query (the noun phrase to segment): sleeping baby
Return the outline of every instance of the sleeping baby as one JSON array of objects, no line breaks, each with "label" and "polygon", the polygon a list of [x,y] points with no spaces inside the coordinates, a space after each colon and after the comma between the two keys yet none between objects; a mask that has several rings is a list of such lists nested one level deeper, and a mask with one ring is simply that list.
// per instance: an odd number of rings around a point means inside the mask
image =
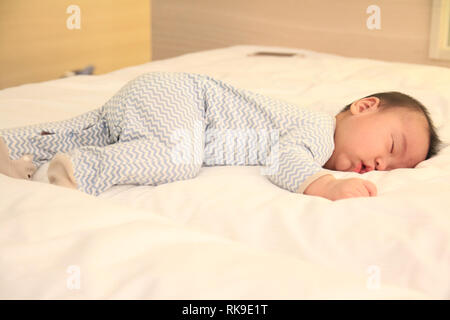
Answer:
[{"label": "sleeping baby", "polygon": [[185,73],[154,72],[144,74],[129,82],[100,108],[68,120],[10,129],[0,130],[0,173],[16,178],[31,179],[37,168],[49,160],[48,175],[50,183],[76,189],[96,196],[113,186],[122,184],[157,185],[195,177],[203,166],[230,165],[260,165],[262,173],[274,184],[288,191],[318,196],[333,200],[355,197],[377,196],[377,189],[373,183],[360,178],[336,179],[329,170],[363,173],[373,170],[390,170],[398,168],[412,168],[437,153],[440,142],[428,112],[421,103],[407,95],[397,92],[377,93],[355,101],[347,106],[335,117],[325,113],[307,110],[294,105],[252,92],[240,89],[205,75]]}]

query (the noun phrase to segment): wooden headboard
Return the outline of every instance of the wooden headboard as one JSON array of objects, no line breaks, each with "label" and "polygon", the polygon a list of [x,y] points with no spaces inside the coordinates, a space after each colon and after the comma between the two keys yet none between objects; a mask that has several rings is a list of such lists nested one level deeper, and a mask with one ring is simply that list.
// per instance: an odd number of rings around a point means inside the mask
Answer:
[{"label": "wooden headboard", "polygon": [[0,88],[31,82],[59,78],[67,71],[83,68],[90,64],[94,65],[96,74],[107,72],[127,66],[143,63],[151,60],[151,23],[150,0],[4,0],[0,0]]},{"label": "wooden headboard", "polygon": [[[360,57],[384,60],[436,65],[450,67],[450,61],[434,60],[429,58],[429,46],[432,0],[347,0],[343,1],[329,0],[228,0],[224,1],[206,0],[153,0],[152,6],[153,60],[171,57],[190,52],[242,44],[282,46],[307,49],[353,57]],[[374,5],[379,7],[380,29],[369,29],[366,22],[375,13],[369,7]]]}]

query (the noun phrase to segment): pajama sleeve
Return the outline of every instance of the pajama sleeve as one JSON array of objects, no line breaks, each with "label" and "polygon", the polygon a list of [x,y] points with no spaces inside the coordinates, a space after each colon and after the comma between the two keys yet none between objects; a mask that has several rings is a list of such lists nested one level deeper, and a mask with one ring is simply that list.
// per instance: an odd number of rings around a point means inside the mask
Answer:
[{"label": "pajama sleeve", "polygon": [[311,182],[323,175],[329,174],[321,168],[331,156],[334,146],[333,139],[327,136],[323,136],[324,132],[320,132],[320,129],[314,128],[312,132],[307,130],[293,130],[282,135],[279,139],[278,144],[273,144],[263,172],[271,182],[280,187],[289,191],[302,193]]}]

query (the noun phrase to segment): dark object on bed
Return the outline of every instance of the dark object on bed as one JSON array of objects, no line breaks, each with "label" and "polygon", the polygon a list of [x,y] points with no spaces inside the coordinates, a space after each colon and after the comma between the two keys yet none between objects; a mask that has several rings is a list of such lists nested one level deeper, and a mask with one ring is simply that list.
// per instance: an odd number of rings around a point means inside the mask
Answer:
[{"label": "dark object on bed", "polygon": [[285,57],[289,57],[296,56],[303,57],[303,54],[296,53],[282,52],[271,52],[263,51],[259,51],[248,55],[251,56],[268,56]]},{"label": "dark object on bed", "polygon": [[70,71],[64,73],[63,77],[68,77],[78,75],[92,75],[94,71],[95,67],[93,65],[89,65],[84,68]]}]

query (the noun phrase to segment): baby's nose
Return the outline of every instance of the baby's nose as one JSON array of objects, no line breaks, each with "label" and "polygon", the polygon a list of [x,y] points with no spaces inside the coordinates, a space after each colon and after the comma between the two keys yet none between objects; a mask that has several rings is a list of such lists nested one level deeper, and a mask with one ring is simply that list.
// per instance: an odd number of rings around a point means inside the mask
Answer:
[{"label": "baby's nose", "polygon": [[386,170],[386,162],[381,158],[377,158],[375,161],[375,170],[383,171]]}]

